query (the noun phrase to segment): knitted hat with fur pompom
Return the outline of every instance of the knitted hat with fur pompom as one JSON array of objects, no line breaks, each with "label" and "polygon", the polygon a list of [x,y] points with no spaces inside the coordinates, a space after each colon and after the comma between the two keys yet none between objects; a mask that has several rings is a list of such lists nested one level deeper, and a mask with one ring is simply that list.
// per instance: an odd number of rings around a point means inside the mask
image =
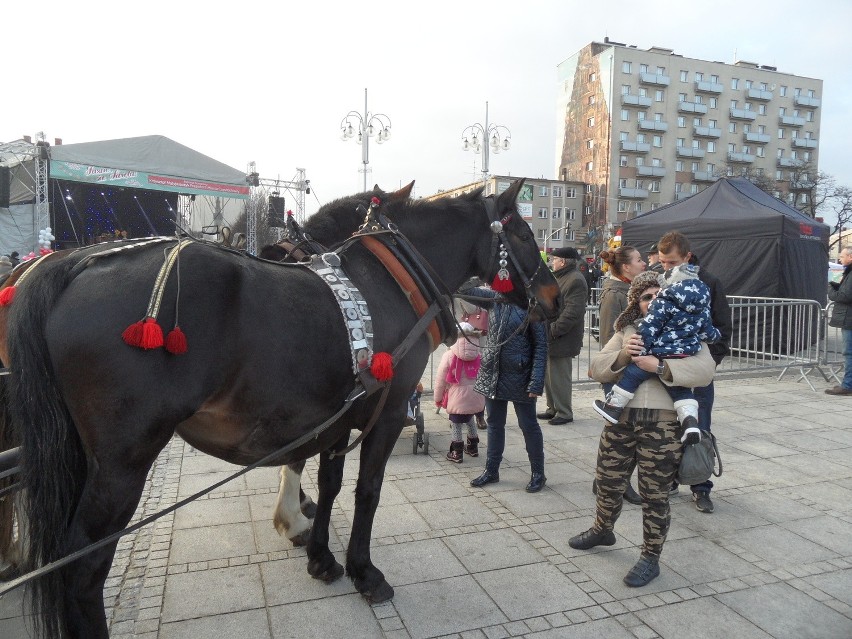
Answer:
[{"label": "knitted hat with fur pompom", "polygon": [[665,284],[665,280],[662,275],[652,271],[644,271],[638,275],[632,280],[630,288],[628,292],[628,305],[624,311],[617,317],[615,324],[615,330],[619,331],[631,324],[641,317],[641,311],[639,306],[640,298],[644,291],[650,288],[660,288]]}]

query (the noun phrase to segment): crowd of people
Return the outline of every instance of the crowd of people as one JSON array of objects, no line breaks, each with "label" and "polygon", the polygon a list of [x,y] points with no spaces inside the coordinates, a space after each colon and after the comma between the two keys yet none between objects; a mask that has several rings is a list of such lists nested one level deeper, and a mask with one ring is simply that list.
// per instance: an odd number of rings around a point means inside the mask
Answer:
[{"label": "crowd of people", "polygon": [[[670,524],[669,496],[680,490],[675,479],[685,445],[699,442],[710,431],[715,368],[727,354],[731,333],[730,311],[719,281],[699,265],[684,234],[670,231],[653,246],[646,263],[638,249],[625,245],[598,255],[606,270],[598,300],[600,352],[591,357],[589,376],[601,384],[601,398],[592,406],[603,418],[593,490],[596,496],[595,518],[589,529],[570,538],[569,546],[583,550],[616,543],[614,527],[625,501],[642,506],[643,542],[639,559],[623,579],[629,587],[643,586],[659,575],[659,560]],[[436,384],[436,404],[446,408],[453,433],[447,460],[461,464],[464,454],[479,455],[479,441],[475,418],[484,407],[487,438],[485,470],[469,482],[476,488],[499,482],[509,402],[513,407],[529,458],[530,478],[525,491],[536,494],[546,485],[543,433],[538,419],[552,426],[568,426],[575,420],[572,399],[573,360],[580,354],[584,340],[586,308],[598,272],[573,248],[558,248],[549,255],[549,263],[561,292],[560,314],[550,322],[531,322],[523,309],[502,302],[500,295],[485,287],[464,290],[463,298],[488,312],[487,331],[480,331],[465,323],[457,343],[442,357]],[[690,487],[697,511],[712,514],[714,507],[710,495],[713,484],[709,481]],[[849,295],[849,277],[837,286],[838,305]],[[537,398],[545,395],[544,410],[536,412]],[[638,492],[632,488],[630,477],[636,469]]]}]

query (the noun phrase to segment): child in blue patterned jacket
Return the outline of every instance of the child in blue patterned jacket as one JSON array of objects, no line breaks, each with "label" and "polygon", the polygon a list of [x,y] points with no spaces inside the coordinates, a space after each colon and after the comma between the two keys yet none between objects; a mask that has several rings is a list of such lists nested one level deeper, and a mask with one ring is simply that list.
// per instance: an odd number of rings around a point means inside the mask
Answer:
[{"label": "child in blue patterned jacket", "polygon": [[[656,372],[647,372],[632,362],[625,368],[622,377],[607,396],[605,401],[595,400],[594,409],[611,423],[617,423],[623,411],[642,382],[655,375],[664,375],[666,359],[686,357],[699,353],[701,342],[714,342],[721,338],[720,332],[713,326],[710,311],[710,290],[698,277],[699,267],[684,263],[658,276],[661,289],[649,306],[647,315],[640,319],[638,300],[628,300],[628,306],[615,323],[624,325],[635,322],[644,345],[642,354],[655,355],[661,361]],[[680,422],[684,429],[683,441],[691,443],[699,441],[698,406],[691,389],[663,384],[672,399]],[[647,272],[640,277],[654,277]]]}]

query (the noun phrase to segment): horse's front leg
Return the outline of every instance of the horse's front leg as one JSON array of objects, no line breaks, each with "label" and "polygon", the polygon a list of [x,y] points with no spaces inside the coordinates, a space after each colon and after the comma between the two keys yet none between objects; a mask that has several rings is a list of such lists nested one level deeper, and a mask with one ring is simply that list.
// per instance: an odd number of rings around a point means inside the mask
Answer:
[{"label": "horse's front leg", "polygon": [[[341,490],[345,457],[341,455],[329,460],[328,452],[322,452],[320,456],[318,475],[318,495],[316,513],[307,544],[308,572],[313,577],[328,582],[333,581],[343,575],[343,569],[329,549],[329,532],[330,518],[335,499]],[[348,444],[349,431],[331,448],[336,451],[344,449]]]},{"label": "horse's front leg", "polygon": [[382,572],[373,565],[370,556],[370,543],[375,514],[379,501],[386,464],[401,431],[403,422],[402,417],[390,419],[384,414],[375,426],[372,433],[363,441],[360,457],[360,465],[355,497],[355,508],[349,546],[347,551],[346,570],[357,590],[371,603],[378,603],[391,599],[395,592],[387,582]]},{"label": "horse's front leg", "polygon": [[296,546],[303,546],[307,544],[311,528],[311,520],[303,514],[303,499],[308,501],[313,508],[314,514],[316,509],[314,505],[301,489],[300,484],[300,479],[305,465],[305,461],[294,463],[280,468],[280,484],[274,512],[273,522],[276,529],[280,535],[285,535]]}]

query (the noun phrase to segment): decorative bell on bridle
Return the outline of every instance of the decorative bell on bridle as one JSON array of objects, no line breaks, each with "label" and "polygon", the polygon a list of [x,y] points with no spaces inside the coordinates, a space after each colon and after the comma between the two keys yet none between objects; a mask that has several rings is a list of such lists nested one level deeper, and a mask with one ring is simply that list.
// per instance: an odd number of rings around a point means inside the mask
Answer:
[{"label": "decorative bell on bridle", "polygon": [[[508,262],[508,253],[502,241],[500,241],[498,255],[499,259],[498,262],[499,268],[492,282],[491,287],[495,292],[502,293],[507,293],[514,289],[510,274],[507,268]],[[496,220],[490,223],[490,230],[498,237],[503,231],[503,222]]]}]

